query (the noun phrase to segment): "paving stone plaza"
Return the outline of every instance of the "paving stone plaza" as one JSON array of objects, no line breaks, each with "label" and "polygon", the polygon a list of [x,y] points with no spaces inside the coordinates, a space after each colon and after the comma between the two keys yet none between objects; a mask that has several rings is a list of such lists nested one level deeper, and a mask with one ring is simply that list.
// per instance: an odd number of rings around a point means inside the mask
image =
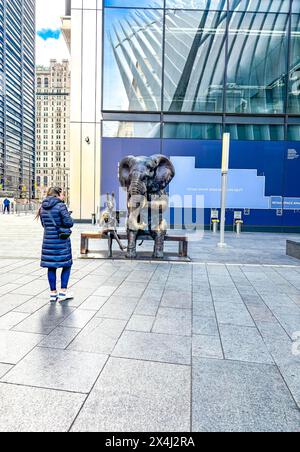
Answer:
[{"label": "paving stone plaza", "polygon": [[78,259],[80,231],[93,230],[91,226],[76,225],[73,241],[75,258],[71,282],[74,300],[64,305],[49,305],[46,272],[38,266],[42,231],[32,216],[5,216],[0,221],[0,431],[103,431],[108,432],[289,431],[300,431],[300,261],[285,256],[285,239],[300,236],[259,234],[243,234],[239,237],[229,233],[227,237],[228,247],[224,251],[217,248],[218,237],[206,232],[203,239],[190,245],[191,264],[92,260]]}]

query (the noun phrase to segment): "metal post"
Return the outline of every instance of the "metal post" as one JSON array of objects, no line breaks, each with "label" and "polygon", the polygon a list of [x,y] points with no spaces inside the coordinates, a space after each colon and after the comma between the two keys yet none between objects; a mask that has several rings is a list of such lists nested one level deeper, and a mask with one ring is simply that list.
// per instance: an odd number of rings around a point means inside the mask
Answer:
[{"label": "metal post", "polygon": [[218,221],[214,220],[216,221],[213,220],[213,233],[216,234],[217,234],[218,230]]},{"label": "metal post", "polygon": [[230,133],[223,133],[223,140],[222,163],[222,178],[221,201],[221,215],[220,238],[220,243],[217,245],[220,247],[226,247],[225,238],[225,233],[226,211],[227,190],[228,180],[229,161],[230,145]]},{"label": "metal post", "polygon": [[236,223],[236,231],[237,235],[240,235],[242,231],[242,229],[243,221],[239,220]]}]

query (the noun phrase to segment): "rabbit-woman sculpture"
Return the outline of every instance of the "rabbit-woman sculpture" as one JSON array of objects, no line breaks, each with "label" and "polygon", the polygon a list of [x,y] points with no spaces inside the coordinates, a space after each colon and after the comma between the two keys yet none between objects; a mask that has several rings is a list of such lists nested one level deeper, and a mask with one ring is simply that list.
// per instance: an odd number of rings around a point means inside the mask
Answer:
[{"label": "rabbit-woman sculpture", "polygon": [[121,250],[123,251],[127,250],[123,246],[117,232],[117,222],[115,206],[115,194],[109,195],[111,194],[107,193],[106,209],[101,213],[100,220],[100,224],[101,232],[102,236],[107,236],[108,240],[109,258],[113,257],[112,247],[114,238],[116,240]]}]

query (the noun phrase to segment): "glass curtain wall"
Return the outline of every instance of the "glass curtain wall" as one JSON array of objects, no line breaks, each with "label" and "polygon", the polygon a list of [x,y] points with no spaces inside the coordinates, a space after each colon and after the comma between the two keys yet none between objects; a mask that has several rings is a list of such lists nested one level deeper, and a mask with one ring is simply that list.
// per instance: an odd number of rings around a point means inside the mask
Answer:
[{"label": "glass curtain wall", "polygon": [[[288,109],[289,113],[294,114],[299,114],[300,110],[300,10],[298,14],[293,14],[291,24],[291,42],[289,76],[289,88]],[[299,8],[300,6],[300,0],[299,3]]]},{"label": "glass curtain wall", "polygon": [[272,115],[299,114],[300,82],[300,0],[110,0],[104,0],[104,76],[103,111],[142,112],[257,114]]}]

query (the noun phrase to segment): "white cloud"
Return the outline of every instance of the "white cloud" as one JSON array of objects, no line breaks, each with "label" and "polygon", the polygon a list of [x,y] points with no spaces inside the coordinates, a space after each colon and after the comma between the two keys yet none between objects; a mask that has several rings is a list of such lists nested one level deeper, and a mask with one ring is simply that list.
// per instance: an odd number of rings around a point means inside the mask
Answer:
[{"label": "white cloud", "polygon": [[37,29],[44,28],[59,28],[61,23],[60,18],[64,15],[65,9],[65,4],[64,0],[36,0],[36,15]]},{"label": "white cloud", "polygon": [[[61,18],[65,12],[65,0],[36,0],[36,27],[37,31],[43,29],[48,28],[56,30],[61,28]],[[62,35],[61,35],[59,40],[51,39],[45,41],[37,35],[36,40],[36,63],[39,65],[49,65],[50,58],[60,60],[70,58],[70,56]]]},{"label": "white cloud", "polygon": [[36,64],[39,65],[48,66],[51,59],[55,59],[59,60],[66,59],[70,59],[70,57],[63,37],[62,34],[59,40],[49,39],[45,41],[37,35],[36,40]]}]

